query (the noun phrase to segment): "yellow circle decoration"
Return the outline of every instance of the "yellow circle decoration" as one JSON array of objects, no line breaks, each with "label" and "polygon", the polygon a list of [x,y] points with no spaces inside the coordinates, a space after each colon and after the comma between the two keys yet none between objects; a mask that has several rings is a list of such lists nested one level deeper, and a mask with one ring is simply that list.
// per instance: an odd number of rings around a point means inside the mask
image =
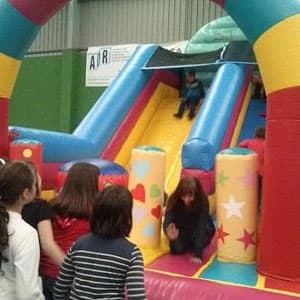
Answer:
[{"label": "yellow circle decoration", "polygon": [[23,156],[26,158],[30,158],[32,155],[32,150],[27,148],[28,149],[24,149],[23,152]]}]

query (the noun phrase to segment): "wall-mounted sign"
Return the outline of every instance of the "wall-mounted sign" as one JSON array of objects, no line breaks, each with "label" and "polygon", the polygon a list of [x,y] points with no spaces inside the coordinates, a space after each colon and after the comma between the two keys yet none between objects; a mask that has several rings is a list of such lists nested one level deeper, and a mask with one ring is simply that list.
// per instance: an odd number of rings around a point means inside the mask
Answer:
[{"label": "wall-mounted sign", "polygon": [[89,47],[87,52],[86,67],[86,86],[93,87],[104,87],[108,86],[116,75],[121,69],[135,50],[137,45],[133,44],[128,45],[106,46],[93,47]]}]

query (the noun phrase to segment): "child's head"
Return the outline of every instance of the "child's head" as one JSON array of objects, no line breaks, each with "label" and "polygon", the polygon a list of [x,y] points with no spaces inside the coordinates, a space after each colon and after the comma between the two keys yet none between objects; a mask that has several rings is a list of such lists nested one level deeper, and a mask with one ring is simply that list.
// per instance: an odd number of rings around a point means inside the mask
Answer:
[{"label": "child's head", "polygon": [[251,79],[254,84],[261,83],[262,83],[262,79],[259,73],[257,72],[256,72],[252,74],[252,79]]},{"label": "child's head", "polygon": [[61,191],[56,198],[51,201],[52,206],[56,214],[67,217],[82,218],[89,219],[94,200],[98,191],[98,179],[99,171],[97,167],[88,163],[80,162],[73,165],[68,172],[65,182]]},{"label": "child's head", "polygon": [[193,82],[195,80],[196,76],[196,71],[194,70],[189,70],[186,75],[186,78],[188,82]]},{"label": "child's head", "polygon": [[122,237],[129,236],[132,226],[132,209],[133,203],[132,196],[128,189],[122,186],[117,185],[113,185],[103,189],[101,193],[98,194],[95,201],[91,219],[91,231],[95,234],[107,238],[118,238]]},{"label": "child's head", "polygon": [[14,205],[21,198],[25,204],[29,202],[34,198],[36,191],[36,180],[34,174],[32,170],[27,164],[22,161],[15,161],[7,163],[0,168],[0,203],[5,206],[9,206]]},{"label": "child's head", "polygon": [[192,176],[182,176],[174,192],[170,197],[167,205],[167,209],[175,209],[183,206],[192,210],[197,211],[204,210],[208,210],[208,204],[207,197],[205,193],[202,188],[202,186],[196,177]]},{"label": "child's head", "polygon": [[263,127],[257,127],[255,131],[255,136],[256,138],[265,139],[265,128]]}]

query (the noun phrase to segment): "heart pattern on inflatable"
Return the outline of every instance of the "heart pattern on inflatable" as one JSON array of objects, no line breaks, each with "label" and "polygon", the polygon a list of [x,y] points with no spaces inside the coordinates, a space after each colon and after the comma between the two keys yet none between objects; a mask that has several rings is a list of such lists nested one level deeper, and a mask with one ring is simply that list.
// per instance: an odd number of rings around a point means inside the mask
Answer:
[{"label": "heart pattern on inflatable", "polygon": [[146,160],[141,160],[139,161],[135,161],[133,164],[133,170],[134,174],[139,180],[146,176],[149,172],[150,168],[150,162]]},{"label": "heart pattern on inflatable", "polygon": [[134,199],[140,201],[144,203],[145,201],[145,189],[143,185],[144,184],[137,184],[135,188],[131,190],[132,195]]},{"label": "heart pattern on inflatable", "polygon": [[159,187],[157,186],[159,185],[154,184],[152,186],[151,184],[150,191],[150,197],[159,197],[161,195],[161,191]]},{"label": "heart pattern on inflatable", "polygon": [[146,215],[147,211],[146,212],[146,208],[145,206],[141,206],[139,207],[134,207],[132,213],[133,217],[133,221],[134,220],[138,223],[143,220]]},{"label": "heart pattern on inflatable", "polygon": [[157,205],[157,206],[151,209],[151,214],[158,219],[160,218],[161,212],[161,205]]},{"label": "heart pattern on inflatable", "polygon": [[147,223],[145,227],[143,229],[142,234],[144,237],[148,237],[149,238],[154,237],[154,233],[155,233],[153,224],[150,222],[148,223]]}]

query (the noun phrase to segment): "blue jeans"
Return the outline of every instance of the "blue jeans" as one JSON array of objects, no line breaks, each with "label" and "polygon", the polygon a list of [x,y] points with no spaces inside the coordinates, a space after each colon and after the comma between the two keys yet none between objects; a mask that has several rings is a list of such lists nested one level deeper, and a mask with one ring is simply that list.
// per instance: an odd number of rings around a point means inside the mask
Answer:
[{"label": "blue jeans", "polygon": [[200,102],[200,98],[198,97],[189,96],[180,103],[177,114],[180,116],[182,116],[186,106],[189,108],[189,117],[194,117],[195,113],[195,109],[199,102]]}]

